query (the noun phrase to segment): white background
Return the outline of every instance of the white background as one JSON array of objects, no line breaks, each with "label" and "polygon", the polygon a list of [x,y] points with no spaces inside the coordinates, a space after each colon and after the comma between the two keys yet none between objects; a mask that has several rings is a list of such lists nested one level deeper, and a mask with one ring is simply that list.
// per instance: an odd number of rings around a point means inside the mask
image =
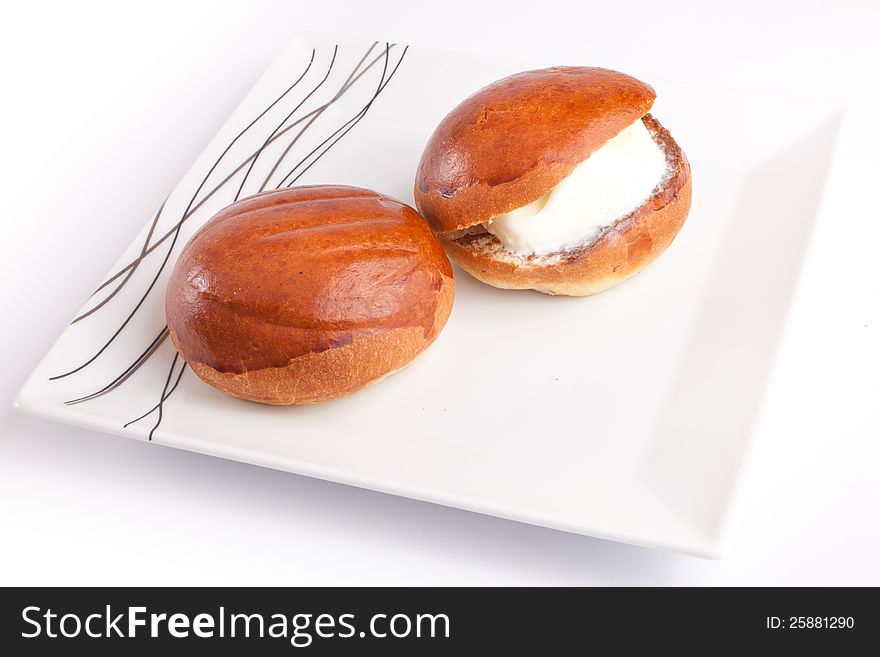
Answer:
[{"label": "white background", "polygon": [[[880,6],[870,2],[742,2],[731,3],[573,2],[287,2],[266,0],[249,2],[21,3],[5,8],[0,33],[2,80],[2,316],[0,414],[0,584],[440,584],[880,584],[880,278],[872,246],[880,241],[880,213],[874,200],[817,227],[777,359],[734,521],[728,558],[707,561],[576,536],[108,436],[14,414],[10,406],[15,390],[140,227],[295,30],[329,31],[517,59],[608,66],[634,75],[847,101],[864,113],[878,102]],[[846,180],[880,189],[876,122],[864,121],[862,146],[838,164],[852,169]]]}]

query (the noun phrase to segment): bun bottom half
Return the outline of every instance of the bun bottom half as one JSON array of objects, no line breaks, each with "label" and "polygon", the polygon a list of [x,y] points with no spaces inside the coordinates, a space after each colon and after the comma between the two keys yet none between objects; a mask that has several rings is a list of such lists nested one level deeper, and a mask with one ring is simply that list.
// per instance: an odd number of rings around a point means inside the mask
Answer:
[{"label": "bun bottom half", "polygon": [[530,289],[551,295],[586,296],[603,291],[638,273],[665,251],[678,233],[689,213],[692,191],[690,167],[684,154],[666,129],[649,114],[642,119],[666,155],[670,173],[651,197],[642,206],[605,229],[598,237],[585,245],[541,256],[522,256],[509,251],[492,235],[479,227],[451,233],[439,233],[438,237],[452,260],[468,273],[484,283],[503,289]]},{"label": "bun bottom half", "polygon": [[[283,367],[269,367],[241,372],[222,372],[207,364],[196,361],[188,362],[194,373],[203,381],[229,395],[243,399],[273,405],[302,405],[318,403],[346,396],[379,382],[409,365],[434,342],[440,330],[427,340],[423,328],[409,326],[385,331],[359,339],[349,344],[299,356]],[[454,279],[444,277],[438,296],[434,320],[437,326],[443,326],[451,312],[454,298]],[[176,349],[180,350],[177,336],[170,325],[169,332]]]}]

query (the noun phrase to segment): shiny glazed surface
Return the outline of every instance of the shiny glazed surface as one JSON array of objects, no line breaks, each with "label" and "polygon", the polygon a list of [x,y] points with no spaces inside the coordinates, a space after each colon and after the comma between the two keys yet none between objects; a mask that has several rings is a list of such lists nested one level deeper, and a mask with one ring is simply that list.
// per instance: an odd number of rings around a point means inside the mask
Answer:
[{"label": "shiny glazed surface", "polygon": [[417,206],[437,232],[455,231],[522,206],[539,198],[606,142],[649,111],[656,94],[650,86],[626,74],[601,68],[579,67],[554,67],[519,73],[490,84],[463,101],[446,116],[429,139],[418,167],[414,192]]},{"label": "shiny glazed surface", "polygon": [[350,344],[365,337],[402,327],[421,327],[426,341],[432,340],[442,326],[435,325],[436,300],[444,278],[453,278],[448,260],[424,220],[409,206],[369,190],[340,186],[310,186],[260,194],[229,206],[209,221],[185,247],[171,276],[166,293],[166,315],[185,360],[201,362],[221,372],[240,373],[262,368],[287,366],[294,358]]}]

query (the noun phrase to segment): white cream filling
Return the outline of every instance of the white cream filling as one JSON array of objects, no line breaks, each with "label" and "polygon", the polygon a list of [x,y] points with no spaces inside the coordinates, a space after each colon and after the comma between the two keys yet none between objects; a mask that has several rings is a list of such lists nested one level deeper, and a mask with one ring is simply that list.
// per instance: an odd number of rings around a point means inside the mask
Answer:
[{"label": "white cream filling", "polygon": [[593,240],[606,227],[629,214],[648,200],[667,172],[666,155],[656,143],[640,118],[627,127],[578,165],[571,174],[536,201],[489,220],[484,225],[508,250],[523,255],[552,253]]}]

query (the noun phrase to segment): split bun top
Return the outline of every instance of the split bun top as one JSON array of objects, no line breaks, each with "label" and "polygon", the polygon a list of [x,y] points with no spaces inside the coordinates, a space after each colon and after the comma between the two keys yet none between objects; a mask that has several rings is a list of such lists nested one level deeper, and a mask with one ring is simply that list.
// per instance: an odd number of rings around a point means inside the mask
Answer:
[{"label": "split bun top", "polygon": [[490,84],[463,101],[443,119],[430,138],[418,167],[414,190],[416,205],[438,233],[452,232],[473,226],[535,201],[569,175],[577,165],[632,123],[647,114],[656,98],[653,88],[629,75],[601,68],[575,67],[555,67],[520,73]]}]

